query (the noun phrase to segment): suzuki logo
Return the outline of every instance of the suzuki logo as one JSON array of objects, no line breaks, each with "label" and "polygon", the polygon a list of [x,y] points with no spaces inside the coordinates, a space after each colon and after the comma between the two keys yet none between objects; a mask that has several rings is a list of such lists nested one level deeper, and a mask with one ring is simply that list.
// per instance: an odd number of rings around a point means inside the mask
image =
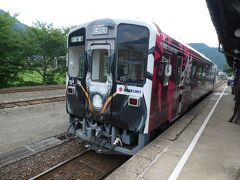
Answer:
[{"label": "suzuki logo", "polygon": [[122,92],[123,90],[122,86],[121,88],[120,86],[119,91]]},{"label": "suzuki logo", "polygon": [[131,86],[127,86],[127,87],[124,85],[117,85],[117,92],[118,94],[127,95],[133,96],[142,97],[143,93],[143,88],[141,87]]}]

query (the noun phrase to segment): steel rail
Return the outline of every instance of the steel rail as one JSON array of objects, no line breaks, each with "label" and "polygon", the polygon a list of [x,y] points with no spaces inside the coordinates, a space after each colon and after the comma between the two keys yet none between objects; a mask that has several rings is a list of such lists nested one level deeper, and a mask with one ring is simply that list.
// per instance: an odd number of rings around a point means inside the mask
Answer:
[{"label": "steel rail", "polygon": [[43,173],[38,174],[35,176],[30,178],[29,180],[34,180],[39,178],[45,175],[46,175],[56,169],[72,161],[77,158],[82,156],[88,152],[92,150],[89,149],[85,151],[70,158],[50,168],[45,171],[41,172]]},{"label": "steel rail", "polygon": [[66,88],[65,85],[55,85],[53,86],[40,86],[26,87],[14,88],[10,88],[0,89],[0,94],[14,93],[25,92],[40,91],[54,90],[59,89],[64,89]]},{"label": "steel rail", "polygon": [[0,109],[3,109],[16,107],[32,105],[47,103],[63,101],[66,99],[65,95],[60,96],[48,97],[44,98],[32,99],[20,101],[8,102],[4,103],[0,103]]}]

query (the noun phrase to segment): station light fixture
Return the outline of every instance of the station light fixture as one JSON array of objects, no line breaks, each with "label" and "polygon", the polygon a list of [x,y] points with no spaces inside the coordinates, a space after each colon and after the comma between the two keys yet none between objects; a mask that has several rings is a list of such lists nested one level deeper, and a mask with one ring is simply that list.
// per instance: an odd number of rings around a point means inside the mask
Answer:
[{"label": "station light fixture", "polygon": [[240,36],[240,29],[238,28],[237,28],[234,33],[234,34],[238,39]]},{"label": "station light fixture", "polygon": [[234,53],[237,54],[239,54],[240,52],[238,49],[234,49]]}]

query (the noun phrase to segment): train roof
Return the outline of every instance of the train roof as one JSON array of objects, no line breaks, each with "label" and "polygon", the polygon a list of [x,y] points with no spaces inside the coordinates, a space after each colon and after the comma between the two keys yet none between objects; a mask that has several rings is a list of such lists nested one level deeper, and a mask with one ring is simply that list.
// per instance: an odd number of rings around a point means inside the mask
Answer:
[{"label": "train roof", "polygon": [[[206,61],[215,65],[215,63],[211,60],[208,58],[203,54],[199,52],[195,49],[183,41],[180,40],[174,37],[170,36],[164,32],[160,31],[163,33],[167,36],[170,37],[176,41],[180,44],[181,44],[189,49],[193,52],[199,55],[200,56]],[[177,48],[179,48],[178,46]]]},{"label": "train roof", "polygon": [[185,46],[192,51],[199,55],[203,58],[205,58],[203,59],[213,64],[215,64],[213,61],[208,58],[203,54],[199,52],[195,49],[193,48],[189,45],[188,44],[175,39],[175,40]]},{"label": "train roof", "polygon": [[[147,27],[148,28],[152,31],[157,34],[158,32],[158,24],[153,22],[137,20],[135,19],[114,19],[106,18],[105,20],[108,21],[114,21],[117,25],[123,23],[129,24],[133,24]],[[216,64],[204,55],[196,50],[186,43],[182,41],[177,39],[177,38],[170,36],[164,32],[163,33],[159,27],[159,31],[168,37],[170,37],[180,44],[191,50],[191,51],[195,53],[201,57],[206,61],[211,64],[216,65]],[[71,28],[69,34],[80,28],[88,26],[91,22],[97,21],[99,20],[103,20],[105,19],[99,19],[91,21],[90,21],[86,23],[81,24],[81,25]],[[181,48],[177,47],[178,48],[180,49]]]}]

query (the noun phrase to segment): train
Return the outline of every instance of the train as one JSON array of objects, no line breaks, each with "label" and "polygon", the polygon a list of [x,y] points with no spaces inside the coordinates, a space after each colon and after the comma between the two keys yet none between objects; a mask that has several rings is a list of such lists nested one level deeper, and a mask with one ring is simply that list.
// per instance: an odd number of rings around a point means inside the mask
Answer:
[{"label": "train", "polygon": [[221,80],[227,80],[228,78],[227,74],[224,72],[219,72],[218,75],[218,79]]},{"label": "train", "polygon": [[150,142],[152,134],[164,123],[171,123],[188,110],[191,105],[199,99],[210,92],[214,89],[216,70],[216,65],[210,60],[192,48],[188,45],[174,39],[162,31],[156,23],[136,20],[110,19],[98,19],[72,28],[68,34],[67,75],[66,100],[66,110],[69,115],[69,127],[68,132],[88,142],[90,146],[99,152],[106,153],[118,153],[130,155],[134,155],[146,145]]}]

